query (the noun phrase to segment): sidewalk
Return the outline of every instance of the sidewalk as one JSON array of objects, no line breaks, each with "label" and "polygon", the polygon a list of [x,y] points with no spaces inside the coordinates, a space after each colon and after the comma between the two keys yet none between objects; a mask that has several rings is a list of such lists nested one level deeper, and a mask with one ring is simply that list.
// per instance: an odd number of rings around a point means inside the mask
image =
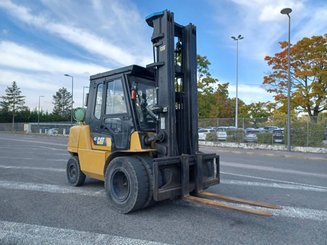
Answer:
[{"label": "sidewalk", "polygon": [[[272,145],[268,144],[248,143],[225,142],[216,141],[199,141],[199,145],[204,146],[210,146],[231,148],[244,149],[257,149],[261,150],[282,151],[287,151],[287,147],[285,145],[281,144],[276,144]],[[327,147],[310,147],[296,146],[292,146],[291,149],[292,152],[316,153],[322,153],[327,154]]]},{"label": "sidewalk", "polygon": [[326,161],[326,165],[327,163],[327,154],[323,153],[314,153],[298,152],[278,151],[274,150],[252,149],[235,148],[215,146],[211,146],[203,145],[199,144],[200,150],[204,150],[204,151],[208,150],[208,152],[227,152],[235,154],[257,155],[258,156],[280,157],[299,159],[314,160],[321,160]]}]

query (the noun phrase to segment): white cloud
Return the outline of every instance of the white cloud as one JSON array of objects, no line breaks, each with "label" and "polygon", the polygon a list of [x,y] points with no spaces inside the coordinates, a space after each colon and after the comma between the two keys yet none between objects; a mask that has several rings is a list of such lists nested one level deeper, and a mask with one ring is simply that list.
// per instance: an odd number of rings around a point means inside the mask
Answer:
[{"label": "white cloud", "polygon": [[250,0],[252,1],[244,0],[231,0],[248,15],[252,15],[254,18],[258,18],[259,21],[267,22],[272,21],[277,22],[281,21],[281,12],[280,14],[281,9],[288,7],[293,9],[294,12],[301,12],[304,8],[304,4],[305,0],[273,0],[275,1],[267,0]]},{"label": "white cloud", "polygon": [[[1,55],[0,64],[0,90],[3,94],[5,89],[12,81],[16,81],[26,97],[26,103],[31,108],[35,108],[38,102],[38,96],[43,95],[42,102],[46,110],[52,111],[52,96],[60,87],[66,87],[70,92],[71,84],[70,79],[62,75],[68,73],[74,76],[74,99],[77,107],[82,105],[82,89],[89,84],[89,75],[107,71],[111,68],[134,64],[144,65],[151,63],[152,49],[150,41],[151,30],[140,15],[135,5],[127,0],[118,0],[104,1],[100,0],[84,1],[71,1],[41,0],[28,3],[16,2],[9,0],[2,0],[0,4],[0,9],[6,12],[23,31],[33,38],[39,38],[37,33],[41,33],[43,44],[39,47],[44,51],[40,51],[34,42],[32,48],[23,44],[25,39],[24,34],[18,42],[10,41],[11,36],[6,37],[7,41],[0,41],[0,51]],[[44,52],[51,44],[51,40],[58,41],[61,45],[67,42],[67,46],[76,47],[85,51],[77,55],[88,61],[70,59],[62,57],[59,53],[69,56],[69,50],[57,46],[57,55],[51,55]],[[97,60],[97,64],[92,63],[88,60]],[[2,35],[8,33],[1,30]],[[45,41],[51,39],[49,44]]]},{"label": "white cloud", "polygon": [[90,63],[84,63],[70,59],[66,59],[41,53],[36,50],[12,42],[2,41],[0,44],[0,54],[1,52],[0,67],[1,74],[0,79],[0,91],[4,91],[7,86],[11,85],[12,81],[17,81],[18,84],[26,98],[26,105],[34,109],[38,102],[38,95],[44,95],[43,104],[43,109],[50,111],[52,110],[52,96],[60,87],[66,87],[70,92],[71,84],[71,80],[62,74],[68,73],[74,76],[74,97],[76,102],[76,106],[81,106],[82,94],[82,87],[89,84],[89,78],[90,74],[94,74],[109,70],[108,68]]},{"label": "white cloud", "polygon": [[[278,42],[287,39],[288,28],[288,18],[280,13],[281,9],[287,7],[292,8],[291,18],[292,22],[292,30],[291,42],[294,43],[305,37],[309,37],[313,35],[321,35],[325,33],[327,29],[327,4],[313,4],[309,1],[303,0],[277,0],[273,1],[269,0],[232,0],[232,3],[225,1],[229,8],[225,9],[221,9],[221,2],[211,1],[216,10],[215,19],[219,25],[224,24],[223,32],[224,36],[228,36],[241,34],[246,38],[240,42],[240,51],[250,59],[254,59],[262,63],[265,55],[273,55],[279,48]],[[231,48],[235,47],[231,40],[226,40],[227,46]],[[236,14],[232,14],[234,10]]]},{"label": "white cloud", "polygon": [[[246,104],[248,104],[260,101],[272,101],[272,95],[266,92],[266,91],[262,86],[258,85],[251,85],[239,84],[238,89],[238,95],[239,99],[243,100]],[[231,98],[236,96],[236,86],[231,84],[230,83],[228,91]]]},{"label": "white cloud", "polygon": [[[114,1],[106,6],[111,8],[107,15],[111,18],[116,18],[115,24],[120,24],[117,26],[113,25],[107,30],[112,35],[100,34],[95,34],[96,30],[102,27],[103,20],[94,24],[94,18],[97,13],[93,13],[87,9],[85,5],[82,9],[76,1],[64,4],[54,1],[43,1],[51,10],[58,9],[51,14],[66,11],[68,17],[79,11],[86,12],[83,19],[80,12],[77,18],[81,21],[74,21],[74,18],[67,22],[62,22],[46,15],[46,10],[42,15],[21,5],[18,5],[9,0],[0,2],[0,7],[4,9],[14,17],[27,24],[46,31],[63,39],[91,53],[105,58],[109,64],[118,65],[129,65],[135,63],[144,65],[144,62],[149,61],[151,51],[149,46],[149,52],[144,52],[144,48],[140,50],[135,49],[132,47],[144,47],[143,37],[138,37],[143,34],[136,32],[140,28],[130,29],[135,27],[135,23],[139,23],[140,19],[137,13],[134,9],[129,9]],[[133,39],[129,40],[132,45],[126,49],[118,41],[122,32],[126,38],[127,34]],[[102,3],[98,1],[93,1],[95,8],[100,8]],[[86,21],[93,23],[93,25],[82,25]],[[68,8],[67,4],[74,5]],[[99,16],[103,16],[100,12]],[[63,17],[62,14],[58,17]],[[95,20],[99,19],[96,16]],[[114,38],[110,39],[109,36]]]},{"label": "white cloud", "polygon": [[[71,79],[66,77],[61,73],[54,74],[44,73],[38,73],[23,71],[19,71],[15,70],[7,69],[1,67],[0,86],[0,97],[4,94],[7,86],[11,86],[12,81],[16,81],[18,86],[22,90],[22,95],[26,96],[25,101],[27,106],[32,109],[36,108],[38,104],[38,99],[40,95],[45,96],[41,99],[42,101],[42,106],[43,110],[52,111],[53,107],[52,101],[52,97],[59,88],[64,87],[68,89],[71,93]],[[83,86],[89,86],[89,74],[78,74],[74,76],[74,96],[75,106],[82,106],[82,94]]]},{"label": "white cloud", "polygon": [[[318,8],[314,10],[309,10],[307,11],[308,13],[305,19],[305,21],[298,23],[296,27],[298,27],[296,32],[293,34],[292,32],[293,38],[291,39],[295,40],[299,40],[303,38],[304,37],[310,37],[314,35],[319,35],[326,34],[327,32],[327,5],[326,3],[325,8]],[[310,14],[313,13],[315,14]]]},{"label": "white cloud", "polygon": [[54,56],[50,56],[24,46],[19,45],[15,43],[7,41],[2,41],[0,44],[0,52],[1,54],[0,65],[4,66],[18,69],[40,71],[42,72],[59,73],[63,74],[69,72],[75,74],[83,73],[87,72],[91,74],[98,73],[109,69],[101,66],[79,62],[74,60],[66,59]]}]

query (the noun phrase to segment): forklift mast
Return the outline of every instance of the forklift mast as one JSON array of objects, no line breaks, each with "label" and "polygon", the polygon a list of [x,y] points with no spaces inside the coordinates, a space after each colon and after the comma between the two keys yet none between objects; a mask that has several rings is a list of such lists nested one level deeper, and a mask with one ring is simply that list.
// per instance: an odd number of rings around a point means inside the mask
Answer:
[{"label": "forklift mast", "polygon": [[219,208],[226,208],[244,212],[267,216],[272,216],[268,212],[227,205],[226,203],[209,200],[214,199],[269,208],[279,208],[278,206],[241,199],[228,197],[203,191],[209,187],[220,183],[220,171],[219,156],[214,153],[201,153],[198,148],[197,68],[196,55],[196,28],[192,23],[184,26],[174,22],[174,14],[166,10],[151,15],[145,19],[149,26],[153,28],[152,38],[154,62],[145,68],[135,65],[129,66],[90,76],[90,94],[84,123],[82,118],[79,124],[71,128],[67,147],[72,156],[67,163],[66,173],[69,183],[75,187],[84,184],[86,176],[105,181],[105,187],[110,206],[120,213],[127,213],[149,206],[156,201],[178,198],[182,198],[189,202]]},{"label": "forklift mast", "polygon": [[197,89],[196,37],[196,27],[192,24],[184,26],[174,22],[174,13],[167,11],[155,13],[145,18],[148,25],[153,28],[153,33],[151,39],[153,46],[154,63],[147,65],[147,69],[153,69],[155,73],[155,80],[157,83],[158,109],[159,119],[157,131],[157,135],[166,139],[156,144],[159,155],[167,157],[178,156],[184,154],[195,155],[198,151],[198,136],[197,132],[198,128]]}]

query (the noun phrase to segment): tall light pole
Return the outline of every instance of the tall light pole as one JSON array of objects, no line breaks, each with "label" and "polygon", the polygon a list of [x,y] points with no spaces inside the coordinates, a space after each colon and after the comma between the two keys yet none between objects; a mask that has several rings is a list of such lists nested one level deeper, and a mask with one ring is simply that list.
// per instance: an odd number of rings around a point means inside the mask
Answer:
[{"label": "tall light pole", "polygon": [[40,106],[40,98],[45,96],[39,96],[38,105],[38,128],[40,132],[40,124],[39,126],[40,120],[40,109],[41,111]]},{"label": "tall light pole", "polygon": [[84,90],[86,88],[90,88],[87,86],[83,86],[83,98],[82,105],[84,109],[85,106],[84,93],[85,95]]},{"label": "tall light pole", "polygon": [[238,41],[244,39],[244,37],[240,35],[237,36],[239,37],[236,37],[232,36],[231,38],[235,41],[237,42],[236,60],[236,99],[235,116],[235,127],[238,128]]},{"label": "tall light pole", "polygon": [[68,74],[64,74],[64,76],[71,77],[72,85],[72,97],[71,112],[71,124],[73,124],[73,105],[74,101],[73,92],[73,87],[74,77]]},{"label": "tall light pole", "polygon": [[281,10],[281,14],[285,14],[287,15],[289,19],[288,32],[288,84],[287,82],[288,89],[287,93],[288,97],[287,111],[288,116],[287,119],[287,150],[290,151],[291,151],[291,121],[290,98],[291,81],[290,72],[290,44],[291,22],[291,18],[289,14],[293,11],[292,10],[291,8],[285,8]]}]

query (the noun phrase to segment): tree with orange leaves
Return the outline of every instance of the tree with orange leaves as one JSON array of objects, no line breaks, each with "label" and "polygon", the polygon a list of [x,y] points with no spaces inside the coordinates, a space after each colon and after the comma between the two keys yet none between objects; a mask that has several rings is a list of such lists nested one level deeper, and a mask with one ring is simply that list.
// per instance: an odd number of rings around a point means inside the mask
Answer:
[{"label": "tree with orange leaves", "polygon": [[[291,47],[291,54],[290,58],[291,64],[291,107],[299,111],[307,112],[312,121],[316,121],[319,114],[327,109],[327,34],[320,36],[314,36],[310,38],[304,38]],[[266,87],[267,92],[274,93],[275,101],[283,107],[286,111],[287,97],[287,80],[288,82],[287,71],[288,67],[287,52],[288,42],[284,41],[285,42],[280,42],[281,52],[277,53],[272,57],[266,55],[265,59],[273,71],[264,77],[263,83]]]}]

